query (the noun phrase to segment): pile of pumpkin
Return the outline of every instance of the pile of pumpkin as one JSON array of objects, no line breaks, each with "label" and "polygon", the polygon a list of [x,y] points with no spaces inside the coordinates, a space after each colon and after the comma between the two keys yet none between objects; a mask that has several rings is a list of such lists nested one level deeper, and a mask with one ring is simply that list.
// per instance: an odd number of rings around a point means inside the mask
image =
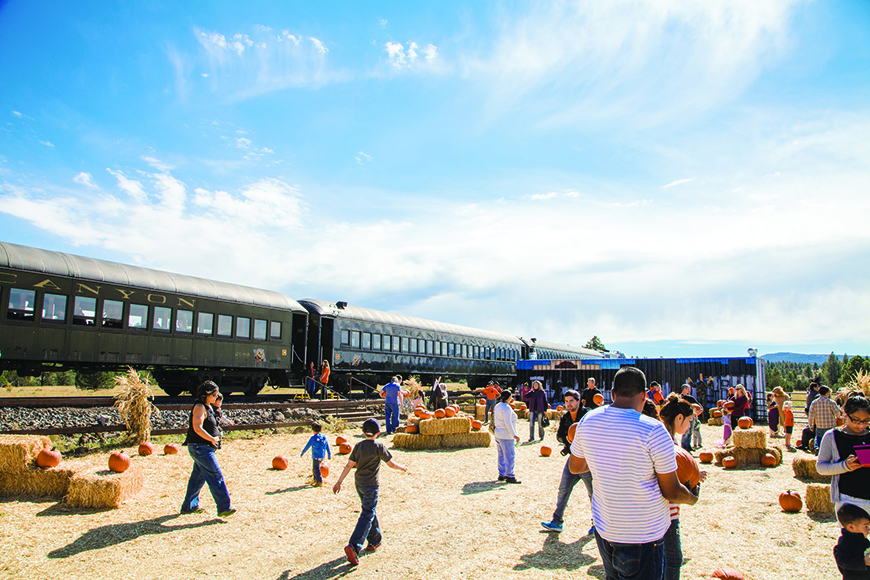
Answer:
[{"label": "pile of pumpkin", "polygon": [[711,409],[709,414],[708,425],[713,426],[723,426],[724,422],[723,417],[723,409],[732,410],[734,406],[734,402],[732,401],[718,400],[716,409]]},{"label": "pile of pumpkin", "polygon": [[397,432],[393,438],[393,446],[397,448],[412,449],[460,448],[475,447],[489,447],[491,440],[489,431],[482,431],[482,422],[462,411],[458,405],[454,404],[431,412],[421,405],[417,406],[412,416],[408,417],[404,432]]},{"label": "pile of pumpkin", "polygon": [[[510,403],[510,407],[514,410],[520,419],[529,419],[529,412],[527,404],[521,401],[515,401]],[[480,421],[484,420],[486,416],[486,399],[483,398],[478,400],[474,410],[475,412],[475,418]]]},{"label": "pile of pumpkin", "polygon": [[703,463],[715,463],[727,469],[731,469],[740,466],[760,465],[764,467],[776,467],[782,463],[783,453],[782,448],[775,446],[768,446],[766,429],[754,428],[752,419],[748,417],[741,417],[738,421],[738,427],[732,434],[730,442],[726,448],[712,452],[704,449],[699,455],[699,460]]}]

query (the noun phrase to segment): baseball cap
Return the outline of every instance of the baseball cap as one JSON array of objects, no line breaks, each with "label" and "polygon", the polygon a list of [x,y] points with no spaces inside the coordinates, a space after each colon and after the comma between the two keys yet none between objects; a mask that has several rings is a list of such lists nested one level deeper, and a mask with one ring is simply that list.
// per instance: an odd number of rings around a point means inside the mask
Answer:
[{"label": "baseball cap", "polygon": [[362,428],[363,432],[366,434],[376,435],[380,432],[381,428],[380,424],[378,420],[373,418],[369,418],[364,421]]}]

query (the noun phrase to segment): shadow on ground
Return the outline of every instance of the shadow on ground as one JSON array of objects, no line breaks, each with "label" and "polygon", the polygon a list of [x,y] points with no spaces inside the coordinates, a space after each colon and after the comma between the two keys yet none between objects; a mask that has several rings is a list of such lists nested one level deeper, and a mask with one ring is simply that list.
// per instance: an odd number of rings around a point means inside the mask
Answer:
[{"label": "shadow on ground", "polygon": [[350,565],[344,557],[340,557],[328,562],[326,562],[310,570],[295,574],[290,570],[284,571],[276,580],[325,580],[342,577],[353,571],[355,567]]},{"label": "shadow on ground", "polygon": [[507,485],[503,482],[493,481],[486,481],[484,482],[471,482],[464,485],[462,489],[462,495],[470,495],[490,491],[501,488]]},{"label": "shadow on ground", "polygon": [[521,562],[513,568],[518,571],[531,569],[548,570],[577,570],[595,563],[598,560],[582,552],[583,547],[590,542],[594,542],[594,536],[588,535],[580,538],[573,543],[567,544],[560,541],[559,534],[547,533],[542,547],[539,551],[521,556]]},{"label": "shadow on ground", "polygon": [[311,488],[311,485],[299,485],[290,487],[283,489],[279,489],[267,492],[265,492],[265,495],[275,495],[283,493],[298,491]]},{"label": "shadow on ground", "polygon": [[181,530],[201,527],[224,523],[221,518],[176,525],[163,525],[168,521],[182,516],[178,514],[172,514],[149,520],[103,526],[89,530],[70,544],[47,553],[48,558],[66,558],[83,552],[101,549],[148,535],[168,533]]}]

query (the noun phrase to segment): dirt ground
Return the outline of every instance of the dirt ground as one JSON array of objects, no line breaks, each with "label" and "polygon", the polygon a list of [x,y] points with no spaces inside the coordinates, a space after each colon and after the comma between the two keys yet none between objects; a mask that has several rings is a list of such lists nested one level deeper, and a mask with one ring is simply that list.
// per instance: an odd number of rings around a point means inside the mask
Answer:
[{"label": "dirt ground", "polygon": [[[191,465],[188,455],[133,457],[146,470],[146,489],[118,510],[72,510],[54,499],[4,498],[0,503],[0,577],[25,579],[112,578],[330,579],[454,578],[490,580],[497,578],[604,578],[594,538],[585,534],[590,524],[590,507],[582,483],[575,490],[566,513],[565,531],[560,535],[544,532],[539,524],[551,517],[564,458],[557,453],[547,458],[540,456],[538,444],[518,448],[517,473],[523,485],[496,484],[496,447],[450,451],[394,451],[395,460],[410,467],[406,474],[383,467],[378,512],[384,534],[382,548],[351,569],[342,554],[358,515],[359,505],[351,475],[337,497],[330,490],[346,460],[334,456],[327,488],[307,487],[311,456],[298,457],[309,435],[279,435],[229,441],[218,454],[237,513],[225,521],[217,518],[207,489],[202,496],[206,514],[178,515]],[[783,466],[727,471],[712,465],[698,505],[682,509],[681,525],[684,556],[682,579],[704,579],[718,566],[736,567],[755,580],[839,578],[831,553],[840,529],[834,518],[803,513],[785,515],[778,506],[778,494],[790,488],[804,495],[806,484],[794,479],[790,464],[795,453],[787,453]],[[288,471],[271,471],[271,458],[280,453],[291,459]],[[703,435],[708,444],[721,437],[721,428],[703,426]],[[104,466],[105,454],[86,457],[88,461]],[[552,445],[555,431],[551,426],[546,438]],[[354,432],[352,443],[362,437]]]}]

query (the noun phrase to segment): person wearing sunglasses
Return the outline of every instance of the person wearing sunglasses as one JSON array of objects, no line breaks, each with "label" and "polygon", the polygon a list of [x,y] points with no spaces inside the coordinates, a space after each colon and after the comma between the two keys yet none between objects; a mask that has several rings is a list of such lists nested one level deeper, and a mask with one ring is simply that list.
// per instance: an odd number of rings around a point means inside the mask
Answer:
[{"label": "person wearing sunglasses", "polygon": [[817,461],[817,469],[820,474],[832,476],[831,490],[831,499],[837,510],[845,503],[856,505],[866,510],[870,510],[870,463],[862,464],[857,455],[855,447],[861,445],[870,445],[870,401],[859,392],[851,393],[844,406],[845,422],[843,427],[832,429],[825,433],[821,441]]}]

